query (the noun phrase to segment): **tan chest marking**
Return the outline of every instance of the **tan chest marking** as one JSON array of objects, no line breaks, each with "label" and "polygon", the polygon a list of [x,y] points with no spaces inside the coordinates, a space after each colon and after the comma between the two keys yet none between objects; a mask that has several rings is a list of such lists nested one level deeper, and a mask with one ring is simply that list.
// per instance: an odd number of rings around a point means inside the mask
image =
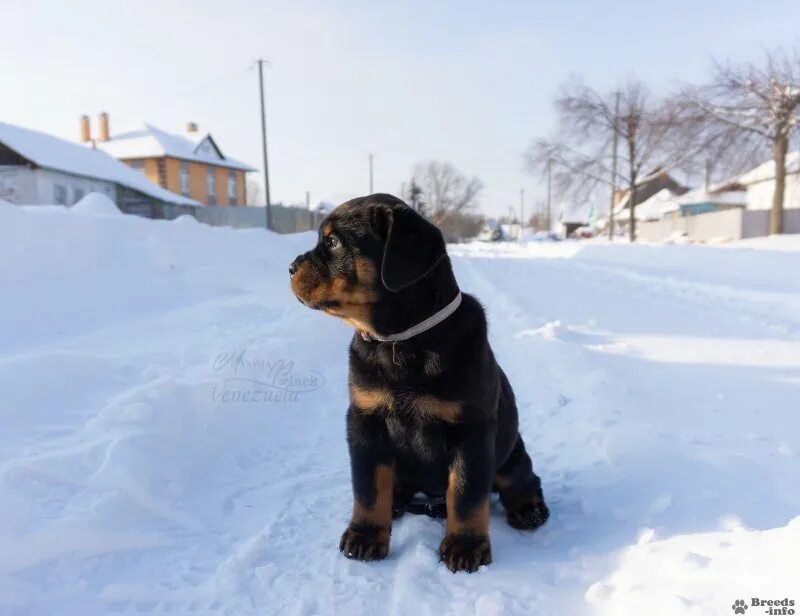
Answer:
[{"label": "tan chest marking", "polygon": [[371,413],[377,410],[382,409],[394,410],[394,405],[393,397],[388,390],[379,388],[366,388],[350,382],[349,386],[350,396],[350,400],[353,405],[364,413]]},{"label": "tan chest marking", "polygon": [[426,416],[439,419],[448,423],[456,423],[460,418],[462,410],[462,405],[460,402],[444,400],[430,394],[423,394],[411,397],[410,403],[416,411]]},{"label": "tan chest marking", "polygon": [[[405,408],[412,410],[428,418],[433,418],[450,423],[457,423],[460,419],[463,405],[459,402],[444,400],[430,394],[411,394],[404,397],[399,403]],[[351,403],[362,412],[371,413],[381,409],[391,411],[396,409],[395,398],[389,390],[384,388],[368,388],[350,382],[349,387]]]}]

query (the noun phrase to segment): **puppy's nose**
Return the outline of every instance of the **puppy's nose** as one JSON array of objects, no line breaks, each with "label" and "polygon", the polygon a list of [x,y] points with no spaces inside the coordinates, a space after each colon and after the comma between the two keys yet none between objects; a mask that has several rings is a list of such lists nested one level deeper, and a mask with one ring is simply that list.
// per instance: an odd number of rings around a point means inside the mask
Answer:
[{"label": "puppy's nose", "polygon": [[290,276],[294,276],[303,260],[302,255],[301,257],[297,257],[289,266],[289,272]]}]

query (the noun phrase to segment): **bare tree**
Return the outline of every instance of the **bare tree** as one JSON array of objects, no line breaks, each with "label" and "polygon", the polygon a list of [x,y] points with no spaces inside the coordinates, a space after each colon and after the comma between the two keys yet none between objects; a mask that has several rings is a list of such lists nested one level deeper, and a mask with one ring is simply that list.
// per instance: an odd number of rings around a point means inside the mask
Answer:
[{"label": "bare tree", "polygon": [[482,188],[482,183],[476,178],[468,178],[459,172],[450,162],[428,161],[415,164],[412,176],[411,185],[417,187],[421,192],[417,195],[419,199],[425,205],[425,214],[437,225],[443,222],[446,217],[455,213],[464,213],[474,208],[477,204],[477,198]]},{"label": "bare tree", "polygon": [[786,173],[786,159],[791,139],[797,135],[800,122],[800,55],[790,56],[783,52],[768,52],[762,65],[746,64],[739,66],[715,64],[713,77],[708,85],[688,89],[684,95],[701,117],[710,136],[727,144],[730,149],[750,160],[755,156],[771,149],[775,170],[775,182],[769,228],[771,234],[782,234]]},{"label": "bare tree", "polygon": [[[668,102],[653,101],[642,82],[631,80],[621,90],[602,94],[578,80],[564,86],[556,101],[559,124],[556,139],[535,141],[526,154],[528,170],[544,174],[550,170],[558,188],[583,200],[601,185],[625,187],[629,210],[629,238],[634,242],[636,235],[635,207],[637,203],[637,184],[652,170],[673,168],[697,153],[698,146],[687,141],[685,108]],[[619,143],[618,162],[614,160],[614,139]]]},{"label": "bare tree", "polygon": [[417,184],[415,178],[412,178],[406,190],[405,185],[401,191],[401,196],[408,205],[418,213],[424,217],[427,213],[427,209],[422,188]]},{"label": "bare tree", "polygon": [[246,205],[255,206],[264,206],[261,187],[259,183],[249,178],[246,182]]}]

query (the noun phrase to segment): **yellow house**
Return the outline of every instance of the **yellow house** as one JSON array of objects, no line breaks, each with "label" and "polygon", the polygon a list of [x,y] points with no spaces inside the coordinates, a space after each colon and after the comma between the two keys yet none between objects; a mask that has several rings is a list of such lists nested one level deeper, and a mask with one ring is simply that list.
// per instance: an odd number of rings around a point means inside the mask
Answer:
[{"label": "yellow house", "polygon": [[[99,115],[99,128],[95,146],[141,172],[152,182],[166,189],[197,201],[207,206],[237,206],[246,204],[245,173],[257,170],[247,164],[224,155],[210,134],[200,132],[197,124],[189,122],[185,134],[171,134],[147,124],[138,129],[111,135],[108,114],[104,113]],[[81,140],[86,143],[92,141],[90,121],[87,115],[81,117]]]}]

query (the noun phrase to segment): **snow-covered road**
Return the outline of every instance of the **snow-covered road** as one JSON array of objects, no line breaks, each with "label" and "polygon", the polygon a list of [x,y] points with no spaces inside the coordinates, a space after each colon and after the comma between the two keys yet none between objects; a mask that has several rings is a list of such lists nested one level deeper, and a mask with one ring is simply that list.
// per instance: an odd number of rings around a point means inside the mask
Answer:
[{"label": "snow-covered road", "polygon": [[739,597],[800,598],[800,490],[800,252],[744,248],[581,244],[457,245],[450,248],[461,289],[477,295],[488,309],[491,342],[518,395],[522,430],[551,506],[551,520],[533,535],[509,529],[497,507],[491,521],[494,564],[472,575],[453,575],[436,562],[443,522],[409,515],[395,523],[389,559],[371,564],[347,561],[336,550],[351,504],[344,424],[348,330],[334,319],[303,309],[289,293],[286,266],[294,255],[311,245],[313,235],[267,236],[262,232],[207,228],[187,219],[163,223],[87,210],[0,208],[0,286],[4,291],[0,355],[0,614],[398,614],[725,614]]}]

